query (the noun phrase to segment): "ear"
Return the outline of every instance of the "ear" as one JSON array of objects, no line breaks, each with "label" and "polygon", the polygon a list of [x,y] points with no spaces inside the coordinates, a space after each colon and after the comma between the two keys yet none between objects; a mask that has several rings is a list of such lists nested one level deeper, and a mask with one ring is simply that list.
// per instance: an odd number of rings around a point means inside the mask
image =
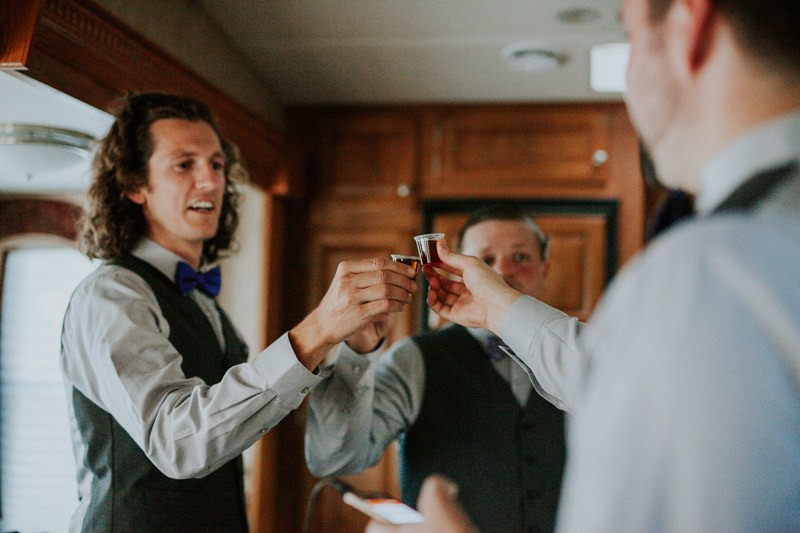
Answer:
[{"label": "ear", "polygon": [[549,259],[544,259],[542,263],[541,271],[542,279],[546,280],[549,274],[551,264]]},{"label": "ear", "polygon": [[138,189],[125,193],[125,195],[131,202],[141,205],[145,205],[146,197],[141,188]]},{"label": "ear", "polygon": [[669,27],[672,31],[673,37],[678,37],[677,42],[672,50],[675,54],[674,59],[680,62],[687,74],[694,75],[705,65],[712,47],[715,36],[714,31],[714,8],[712,0],[677,0],[667,15]]}]

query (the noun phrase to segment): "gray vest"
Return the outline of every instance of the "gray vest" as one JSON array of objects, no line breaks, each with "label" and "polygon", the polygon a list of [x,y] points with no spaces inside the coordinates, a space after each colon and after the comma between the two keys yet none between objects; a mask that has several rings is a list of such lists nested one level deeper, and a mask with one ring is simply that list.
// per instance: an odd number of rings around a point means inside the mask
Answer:
[{"label": "gray vest", "polygon": [[479,343],[462,326],[453,326],[443,330],[413,338],[422,351],[425,367],[425,389],[420,413],[414,424],[400,439],[400,473],[403,501],[415,506],[422,480],[434,471],[447,475],[459,485],[459,501],[483,533],[499,532],[550,531],[554,526],[565,456],[563,413],[533,391],[525,408],[521,408],[507,383],[492,366]]},{"label": "gray vest", "polygon": [[[140,448],[110,414],[73,388],[72,398],[77,421],[86,449],[84,460],[94,479],[91,489],[91,504],[84,519],[84,531],[197,532],[246,532],[248,528],[246,519],[241,456],[236,458],[207,476],[199,479],[178,480],[165,477],[148,459]],[[239,338],[225,314],[220,310],[227,350],[223,355],[211,326],[202,311],[190,297],[181,295],[174,283],[149,264],[134,257],[124,257],[111,262],[138,273],[153,289],[162,312],[170,325],[170,341],[183,357],[182,367],[186,376],[199,377],[209,384],[219,382],[228,367],[246,361],[248,349]]]}]

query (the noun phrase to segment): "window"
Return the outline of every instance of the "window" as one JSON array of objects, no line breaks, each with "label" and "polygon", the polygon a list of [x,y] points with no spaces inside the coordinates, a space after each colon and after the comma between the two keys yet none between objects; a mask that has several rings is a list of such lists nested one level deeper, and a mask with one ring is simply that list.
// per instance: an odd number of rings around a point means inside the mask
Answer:
[{"label": "window", "polygon": [[77,505],[77,488],[66,406],[66,396],[59,368],[60,339],[61,325],[69,297],[74,288],[96,265],[73,249],[65,247],[17,248],[7,253],[3,273],[2,318],[0,324],[0,443],[2,530],[63,532],[68,530],[69,520]]}]

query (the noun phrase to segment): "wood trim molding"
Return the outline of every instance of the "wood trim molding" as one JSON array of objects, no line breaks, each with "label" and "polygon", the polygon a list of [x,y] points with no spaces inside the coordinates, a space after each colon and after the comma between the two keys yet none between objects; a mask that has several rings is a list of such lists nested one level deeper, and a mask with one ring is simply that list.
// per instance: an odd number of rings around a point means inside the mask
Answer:
[{"label": "wood trim molding", "polygon": [[0,241],[16,235],[29,234],[36,234],[57,235],[73,241],[77,238],[77,225],[83,212],[79,206],[62,201],[41,199],[11,199],[7,200],[0,200]]},{"label": "wood trim molding", "polygon": [[40,4],[40,0],[29,0],[20,2],[4,1],[0,3],[0,59],[0,68],[23,68],[27,61]]},{"label": "wood trim molding", "polygon": [[[0,64],[16,62],[14,68],[25,69],[27,75],[100,109],[107,109],[114,100],[127,91],[163,91],[192,96],[210,105],[223,135],[239,147],[251,176],[252,183],[277,196],[297,195],[301,193],[301,151],[268,123],[228,95],[213,83],[203,78],[91,0],[9,0],[2,3],[3,15],[13,15],[12,24],[22,28],[9,33],[14,42],[0,47]],[[38,6],[38,12],[31,17],[29,4]],[[19,53],[27,48],[28,54]]]}]

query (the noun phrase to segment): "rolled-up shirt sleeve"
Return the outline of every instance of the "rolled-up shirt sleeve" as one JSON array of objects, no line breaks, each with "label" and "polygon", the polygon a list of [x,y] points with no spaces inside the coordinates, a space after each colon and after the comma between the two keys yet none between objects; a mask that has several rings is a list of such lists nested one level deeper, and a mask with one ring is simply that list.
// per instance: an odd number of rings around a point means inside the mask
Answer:
[{"label": "rolled-up shirt sleeve", "polygon": [[75,290],[64,320],[61,363],[66,386],[75,388],[97,405],[111,414],[141,448],[154,465],[166,475],[175,478],[203,477],[241,453],[300,404],[308,393],[321,379],[299,363],[285,334],[248,362],[231,367],[217,384],[207,384],[198,378],[185,376],[181,367],[182,357],[169,341],[169,327],[148,284],[136,274],[118,267],[103,266]]}]

